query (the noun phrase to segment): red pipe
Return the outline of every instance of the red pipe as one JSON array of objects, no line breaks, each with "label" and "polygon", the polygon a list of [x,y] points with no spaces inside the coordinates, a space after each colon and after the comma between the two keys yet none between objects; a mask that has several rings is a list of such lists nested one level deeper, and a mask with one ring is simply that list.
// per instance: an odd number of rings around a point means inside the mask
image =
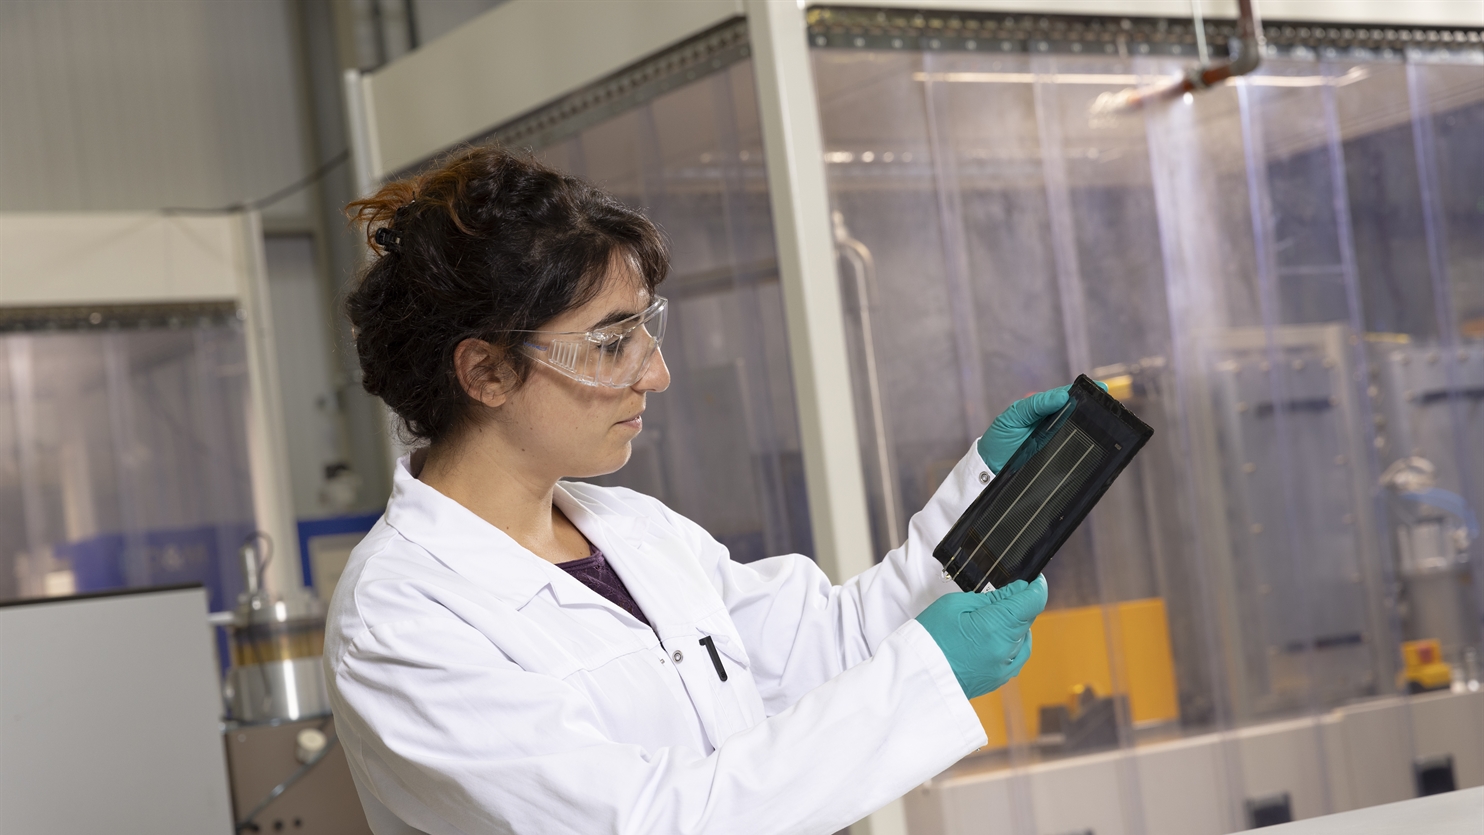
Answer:
[{"label": "red pipe", "polygon": [[1116,93],[1100,94],[1093,106],[1094,112],[1104,114],[1124,112],[1207,89],[1230,78],[1250,73],[1260,66],[1263,38],[1261,23],[1255,11],[1253,0],[1238,0],[1239,12],[1237,31],[1240,48],[1237,56],[1234,60],[1196,65],[1187,70],[1183,77],[1169,84],[1145,88],[1128,88]]}]

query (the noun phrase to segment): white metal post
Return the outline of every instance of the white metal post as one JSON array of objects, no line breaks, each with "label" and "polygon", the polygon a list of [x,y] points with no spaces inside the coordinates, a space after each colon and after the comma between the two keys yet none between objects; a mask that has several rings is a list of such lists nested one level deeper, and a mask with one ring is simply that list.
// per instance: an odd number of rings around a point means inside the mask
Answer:
[{"label": "white metal post", "polygon": [[357,197],[364,197],[372,192],[381,175],[381,161],[370,111],[371,101],[366,94],[363,75],[359,70],[347,69],[343,77],[346,124],[354,188]]},{"label": "white metal post", "polygon": [[768,181],[788,333],[790,359],[798,409],[816,559],[837,583],[873,565],[867,506],[829,206],[818,107],[812,80],[803,10],[792,0],[753,0],[747,7]]},{"label": "white metal post", "polygon": [[240,272],[238,296],[245,319],[245,336],[249,384],[248,417],[248,449],[255,525],[272,539],[272,558],[265,570],[264,585],[271,594],[282,595],[303,587],[299,542],[289,474],[286,430],[267,282],[266,261],[261,220],[255,211],[241,215],[244,265]]},{"label": "white metal post", "polygon": [[[374,104],[366,89],[365,78],[359,70],[351,69],[345,71],[343,79],[347,132],[355,193],[358,198],[371,195],[380,183],[384,173],[377,135],[374,129]],[[397,460],[411,450],[400,441],[396,431],[397,417],[383,404],[378,408],[389,472],[395,473]],[[358,248],[360,265],[364,266],[369,253],[364,246]]]},{"label": "white metal post", "polygon": [[[746,7],[788,336],[790,360],[797,403],[816,560],[836,583],[847,579],[874,564],[841,297],[830,214],[817,98],[813,84],[804,12],[797,0],[747,0]],[[852,827],[858,835],[907,835],[905,813],[900,799]]]}]

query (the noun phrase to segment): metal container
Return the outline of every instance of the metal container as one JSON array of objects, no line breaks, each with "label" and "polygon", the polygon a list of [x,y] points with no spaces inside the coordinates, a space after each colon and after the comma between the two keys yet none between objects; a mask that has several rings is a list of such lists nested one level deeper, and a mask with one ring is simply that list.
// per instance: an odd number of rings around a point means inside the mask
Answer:
[{"label": "metal container", "polygon": [[238,606],[222,623],[228,629],[231,663],[223,688],[224,701],[231,720],[246,723],[294,720],[331,714],[321,661],[324,639],[324,606],[310,591],[300,590],[284,596],[271,596],[261,588],[260,577],[264,562],[258,558],[255,542],[249,541],[240,552],[247,589],[239,597]]},{"label": "metal container", "polygon": [[253,723],[280,720],[293,720],[329,715],[330,709],[320,656],[315,656],[234,667],[229,670],[224,688],[224,692],[232,718],[238,722]]}]

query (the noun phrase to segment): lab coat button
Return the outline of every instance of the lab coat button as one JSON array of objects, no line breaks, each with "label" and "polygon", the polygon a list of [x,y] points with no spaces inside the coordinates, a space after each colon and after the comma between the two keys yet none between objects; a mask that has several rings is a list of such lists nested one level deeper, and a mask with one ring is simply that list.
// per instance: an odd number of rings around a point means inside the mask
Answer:
[{"label": "lab coat button", "polygon": [[672,657],[675,662],[678,663],[682,662],[683,658],[683,654],[680,650],[676,650],[673,654]]},{"label": "lab coat button", "polygon": [[990,473],[987,471],[980,471],[978,478],[981,484],[988,484],[990,480]]}]

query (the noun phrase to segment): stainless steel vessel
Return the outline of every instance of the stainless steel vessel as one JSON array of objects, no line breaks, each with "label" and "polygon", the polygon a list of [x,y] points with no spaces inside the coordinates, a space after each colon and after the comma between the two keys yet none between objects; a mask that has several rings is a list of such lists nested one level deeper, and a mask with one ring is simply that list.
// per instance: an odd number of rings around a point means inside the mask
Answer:
[{"label": "stainless steel vessel", "polygon": [[240,596],[236,609],[220,621],[228,628],[231,665],[224,683],[224,699],[230,718],[241,723],[294,720],[331,714],[321,663],[324,638],[324,605],[307,589],[275,597],[262,589],[260,580],[264,561],[259,558],[255,539],[244,544],[239,554],[247,588]]}]

